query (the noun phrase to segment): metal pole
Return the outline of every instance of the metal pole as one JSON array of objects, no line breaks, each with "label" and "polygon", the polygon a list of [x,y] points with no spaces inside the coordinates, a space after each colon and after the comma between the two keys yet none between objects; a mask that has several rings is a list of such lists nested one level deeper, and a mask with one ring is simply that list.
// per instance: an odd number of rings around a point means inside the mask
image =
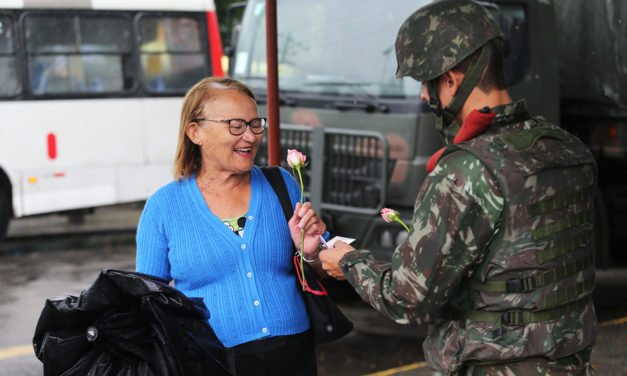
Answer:
[{"label": "metal pole", "polygon": [[267,105],[268,129],[268,164],[271,166],[280,164],[280,131],[279,126],[280,122],[279,111],[278,81],[277,44],[277,23],[276,0],[266,0],[266,44],[267,66]]}]

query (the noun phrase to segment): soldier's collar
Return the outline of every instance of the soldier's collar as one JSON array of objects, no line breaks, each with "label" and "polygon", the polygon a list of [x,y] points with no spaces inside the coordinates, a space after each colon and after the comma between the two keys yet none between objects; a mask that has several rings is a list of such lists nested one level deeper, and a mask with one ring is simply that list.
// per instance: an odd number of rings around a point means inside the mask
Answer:
[{"label": "soldier's collar", "polygon": [[498,114],[494,119],[492,125],[495,126],[505,126],[525,122],[531,118],[527,110],[526,102],[524,100],[520,100],[515,102],[499,106],[492,108],[493,113],[494,112]]}]

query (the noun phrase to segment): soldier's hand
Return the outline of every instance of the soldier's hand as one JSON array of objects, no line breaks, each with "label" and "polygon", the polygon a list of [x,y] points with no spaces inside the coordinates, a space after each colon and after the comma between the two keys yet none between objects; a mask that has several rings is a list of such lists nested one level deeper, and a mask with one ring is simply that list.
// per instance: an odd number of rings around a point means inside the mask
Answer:
[{"label": "soldier's hand", "polygon": [[338,240],[334,244],[334,248],[324,250],[320,252],[319,256],[321,261],[322,269],[330,276],[341,281],[346,279],[342,270],[339,265],[339,262],[346,253],[350,252],[356,249],[344,242]]}]

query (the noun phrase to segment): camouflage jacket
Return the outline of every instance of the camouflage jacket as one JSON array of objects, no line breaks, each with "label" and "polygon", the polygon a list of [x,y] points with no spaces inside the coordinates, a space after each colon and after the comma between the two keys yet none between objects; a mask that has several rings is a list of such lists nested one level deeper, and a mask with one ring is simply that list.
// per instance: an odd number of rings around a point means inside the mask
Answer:
[{"label": "camouflage jacket", "polygon": [[[500,268],[493,265],[493,257],[507,259],[507,253],[488,254],[491,244],[505,244],[502,239],[495,241],[499,232],[504,233],[502,215],[512,215],[506,208],[507,192],[499,176],[471,151],[473,142],[489,146],[493,137],[535,127],[536,121],[527,119],[497,127],[492,126],[482,135],[464,145],[455,145],[446,152],[420,189],[416,202],[411,230],[408,240],[393,252],[391,264],[375,260],[367,250],[356,250],[345,255],[340,264],[347,279],[364,300],[381,312],[401,324],[416,324],[429,323],[429,334],[424,343],[425,356],[432,366],[445,374],[455,374],[467,361],[507,361],[533,356],[541,356],[554,359],[568,355],[592,344],[596,328],[596,318],[591,304],[565,322],[540,322],[511,326],[496,322],[482,322],[454,318],[455,312],[477,309],[502,310],[509,308],[534,309],[533,302],[539,299],[531,292],[520,305],[515,305],[512,296],[520,300],[520,294],[511,295],[469,292],[464,286],[471,279],[484,280],[489,277],[507,275],[512,264]],[[492,109],[497,112],[496,123],[527,113],[524,101]],[[595,178],[593,167],[585,184],[593,182]],[[564,338],[576,339],[565,344]],[[586,156],[586,161],[593,163],[593,159]]]}]

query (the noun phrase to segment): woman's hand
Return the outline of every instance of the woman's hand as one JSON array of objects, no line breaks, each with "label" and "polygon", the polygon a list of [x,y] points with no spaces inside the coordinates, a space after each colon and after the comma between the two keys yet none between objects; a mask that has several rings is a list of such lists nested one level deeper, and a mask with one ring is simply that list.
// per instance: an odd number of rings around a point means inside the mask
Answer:
[{"label": "woman's hand", "polygon": [[308,259],[316,259],[319,251],[320,240],[320,236],[324,234],[326,230],[326,225],[322,220],[315,212],[311,206],[311,203],[307,202],[302,205],[297,203],[294,213],[288,224],[292,238],[297,249],[301,249],[301,230],[305,229],[304,248],[304,256]]}]

